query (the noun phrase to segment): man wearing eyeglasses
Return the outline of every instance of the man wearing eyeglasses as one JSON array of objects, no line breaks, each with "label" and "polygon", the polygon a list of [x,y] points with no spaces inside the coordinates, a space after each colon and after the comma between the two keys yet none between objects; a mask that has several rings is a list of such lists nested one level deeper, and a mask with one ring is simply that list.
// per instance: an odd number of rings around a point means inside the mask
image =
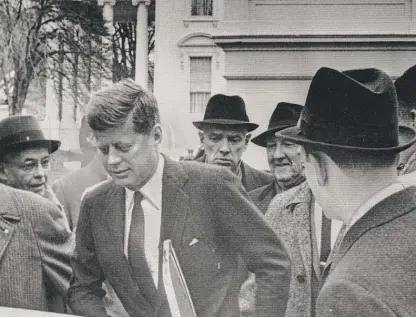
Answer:
[{"label": "man wearing eyeglasses", "polygon": [[[11,116],[0,121],[0,182],[10,187],[35,193],[39,196],[12,189],[1,185],[0,190],[0,283],[2,292],[0,294],[0,306],[13,307],[64,312],[65,308],[63,300],[68,287],[71,270],[69,263],[74,247],[74,241],[65,212],[47,183],[50,160],[50,154],[58,149],[61,143],[57,140],[49,140],[45,138],[38,122],[33,116]],[[49,200],[40,199],[41,196]]]}]

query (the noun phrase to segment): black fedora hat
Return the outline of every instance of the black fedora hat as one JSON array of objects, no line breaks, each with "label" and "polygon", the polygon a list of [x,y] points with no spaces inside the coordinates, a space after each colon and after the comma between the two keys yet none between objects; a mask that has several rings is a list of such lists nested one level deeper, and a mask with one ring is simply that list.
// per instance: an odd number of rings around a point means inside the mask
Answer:
[{"label": "black fedora hat", "polygon": [[325,67],[318,70],[312,80],[304,108],[296,127],[288,128],[275,133],[283,138],[301,145],[307,145],[317,149],[339,149],[356,150],[372,152],[399,152],[411,146],[416,140],[416,131],[408,126],[399,126],[397,113],[398,103],[395,88],[392,80],[388,75],[377,69],[363,69],[341,72]]},{"label": "black fedora hat", "polygon": [[3,155],[9,152],[21,150],[34,147],[44,147],[48,149],[49,153],[56,151],[60,147],[61,142],[57,140],[51,140],[45,139],[45,137],[36,118],[32,116],[20,115],[14,115],[6,118],[0,121],[0,155]]},{"label": "black fedora hat", "polygon": [[394,83],[396,90],[398,99],[400,104],[411,107],[416,107],[416,64],[405,71],[402,76],[396,79]]},{"label": "black fedora hat", "polygon": [[277,105],[271,116],[267,130],[252,139],[251,141],[259,146],[266,147],[266,142],[268,137],[278,131],[292,126],[296,126],[301,112],[303,108],[303,106],[296,104],[284,102],[277,103]]},{"label": "black fedora hat", "polygon": [[244,100],[239,96],[229,96],[221,94],[216,94],[209,99],[204,116],[203,121],[194,121],[193,123],[196,128],[202,129],[203,124],[211,124],[228,125],[243,126],[247,127],[248,131],[252,131],[258,127],[258,124],[250,123],[248,116],[246,112],[246,108]]}]

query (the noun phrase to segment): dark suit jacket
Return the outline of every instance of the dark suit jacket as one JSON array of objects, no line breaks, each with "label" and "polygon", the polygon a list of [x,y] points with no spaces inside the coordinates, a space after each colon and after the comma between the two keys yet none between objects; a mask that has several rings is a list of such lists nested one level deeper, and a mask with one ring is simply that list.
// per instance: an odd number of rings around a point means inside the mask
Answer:
[{"label": "dark suit jacket", "polygon": [[73,237],[57,207],[47,200],[38,195],[25,191],[19,190],[0,184],[0,306],[21,308],[47,311],[50,305],[48,301],[48,286],[53,286],[61,295],[65,295],[68,287],[71,273],[70,260],[74,246]]},{"label": "dark suit jacket", "polygon": [[[238,256],[241,255],[250,271],[256,273],[258,280],[259,315],[284,315],[289,289],[290,268],[288,256],[280,240],[266,223],[259,210],[255,208],[241,184],[234,175],[226,169],[212,165],[203,165],[191,162],[175,162],[166,158],[163,176],[161,241],[170,238],[177,253],[198,316],[239,316],[238,295],[241,282],[238,278]],[[146,301],[134,279],[123,250],[125,198],[125,190],[109,180],[88,193],[83,201],[77,231],[77,241],[75,255],[72,263],[74,274],[68,296],[70,305],[76,315],[106,316],[102,300],[103,294],[101,282],[106,278],[114,288],[128,313],[133,316],[169,315],[165,301],[156,301],[154,307]],[[196,239],[197,244],[189,244]]]},{"label": "dark suit jacket", "polygon": [[73,229],[76,227],[80,209],[81,197],[85,189],[91,186],[107,179],[107,174],[96,157],[86,166],[78,170],[65,175],[57,180],[52,184],[52,188],[58,199],[63,206],[67,214],[68,220],[70,224],[70,228]]},{"label": "dark suit jacket", "polygon": [[[253,190],[269,184],[274,181],[274,176],[271,174],[264,171],[258,170],[253,168],[243,161],[242,161],[240,166],[241,168],[242,178],[241,182],[245,188],[246,191],[249,192]],[[205,163],[205,154],[195,160],[196,162]]]},{"label": "dark suit jacket", "polygon": [[318,316],[416,316],[416,232],[415,228],[416,220],[416,186],[410,186],[377,204],[351,227],[346,234],[338,250],[334,254],[330,272],[318,296],[316,312]]},{"label": "dark suit jacket", "polygon": [[260,209],[263,214],[265,214],[269,206],[271,201],[278,192],[277,193],[276,183],[274,180],[273,182],[259,188],[253,190],[249,192],[249,196],[253,203]]}]

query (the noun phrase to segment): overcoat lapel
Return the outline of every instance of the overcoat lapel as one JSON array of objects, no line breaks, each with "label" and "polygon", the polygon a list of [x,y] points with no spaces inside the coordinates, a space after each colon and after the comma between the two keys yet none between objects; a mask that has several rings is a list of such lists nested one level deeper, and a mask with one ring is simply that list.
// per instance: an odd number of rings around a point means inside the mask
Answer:
[{"label": "overcoat lapel", "polygon": [[[316,244],[316,240],[313,239],[312,230],[311,217],[311,213],[312,195],[310,190],[305,181],[300,186],[294,197],[294,204],[298,204],[293,211],[294,222],[295,230],[299,244],[299,247],[303,262],[306,266],[305,267],[306,273],[309,277],[311,276],[312,266],[316,270],[315,264],[313,257],[314,255],[313,244],[317,245]],[[319,263],[318,268],[319,270]]]},{"label": "overcoat lapel", "polygon": [[[416,207],[416,197],[414,194],[416,190],[416,186],[410,186],[405,189],[385,199],[374,206],[347,231],[337,251],[333,250],[328,258],[328,261],[321,277],[320,287],[322,287],[331,271],[335,268],[337,264],[353,245],[361,236],[371,229],[386,223],[409,212]],[[390,208],[394,205],[394,209]]]},{"label": "overcoat lapel", "polygon": [[374,228],[389,222],[413,210],[416,206],[416,198],[415,196],[416,186],[411,186],[401,191],[396,193],[380,202],[373,207],[347,231],[338,249],[334,254],[331,267],[333,269],[340,260],[360,237],[373,228]]},{"label": "overcoat lapel", "polygon": [[107,243],[109,253],[114,262],[109,265],[107,269],[109,282],[112,286],[121,300],[126,310],[130,316],[154,316],[154,307],[141,292],[134,277],[130,266],[124,252],[124,240],[125,208],[125,188],[114,185],[113,183],[108,192],[104,204],[100,207],[104,208],[102,215],[105,219],[105,226],[103,235],[108,237]]}]

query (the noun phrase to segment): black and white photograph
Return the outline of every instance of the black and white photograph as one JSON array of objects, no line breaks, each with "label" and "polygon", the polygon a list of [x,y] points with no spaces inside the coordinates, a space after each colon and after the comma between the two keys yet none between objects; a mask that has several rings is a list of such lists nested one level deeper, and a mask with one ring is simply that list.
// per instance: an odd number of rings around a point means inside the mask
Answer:
[{"label": "black and white photograph", "polygon": [[416,316],[416,0],[0,0],[0,317],[363,317]]}]

